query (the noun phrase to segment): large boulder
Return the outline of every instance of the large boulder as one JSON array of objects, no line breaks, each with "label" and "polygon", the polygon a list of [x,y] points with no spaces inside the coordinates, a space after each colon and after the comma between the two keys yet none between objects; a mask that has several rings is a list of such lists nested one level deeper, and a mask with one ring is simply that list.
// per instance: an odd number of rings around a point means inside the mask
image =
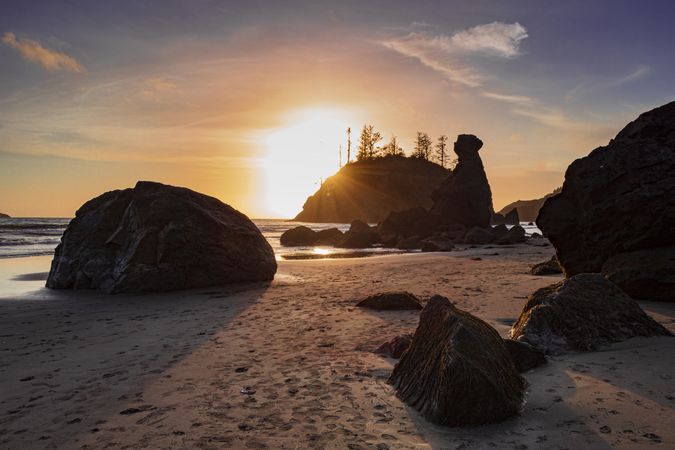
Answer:
[{"label": "large boulder", "polygon": [[344,235],[339,229],[335,228],[330,228],[328,229],[320,230],[316,232],[314,241],[314,245],[320,245],[333,246],[338,244],[342,240]]},{"label": "large boulder", "polygon": [[[595,149],[587,156],[574,161],[567,169],[561,193],[547,199],[537,218],[537,224],[556,249],[558,258],[567,276],[588,272],[600,272],[607,259],[622,253],[675,245],[675,142],[675,101],[666,105],[643,114],[629,124],[606,146]],[[662,276],[671,277],[674,273],[672,267],[657,271]]]},{"label": "large boulder", "polygon": [[109,293],[131,292],[135,293],[165,291],[223,285],[230,283],[272,280],[278,266],[272,249],[255,225],[244,215],[217,199],[183,188],[142,181],[133,188],[108,192],[85,203],[68,226],[55,252],[46,287],[58,289],[100,289]]},{"label": "large boulder", "polygon": [[504,217],[504,223],[508,225],[517,225],[520,223],[519,214],[517,208],[512,208]]},{"label": "large boulder", "polygon": [[611,343],[618,342],[637,336],[668,336],[672,334],[645,313],[636,302],[615,285],[600,274],[579,274],[551,286],[540,289],[530,296],[520,316],[510,331],[512,339],[525,342],[547,354],[560,354],[569,351],[590,351]]},{"label": "large boulder", "polygon": [[431,215],[436,217],[444,224],[458,223],[470,228],[475,226],[486,228],[490,227],[490,222],[493,211],[491,191],[481,159],[478,153],[483,144],[475,135],[459,135],[453,149],[458,156],[458,163],[452,173],[434,193],[433,197],[435,202],[430,211]]},{"label": "large boulder", "polygon": [[351,223],[350,228],[344,235],[342,239],[336,245],[337,247],[346,248],[368,248],[378,242],[380,238],[379,235],[375,229],[367,224],[359,220],[356,220]]},{"label": "large boulder", "polygon": [[632,297],[637,299],[675,302],[675,245],[663,247],[646,249],[623,253],[613,256],[606,260],[602,267],[602,273]]},{"label": "large boulder", "polygon": [[420,321],[410,346],[392,372],[389,381],[395,388],[399,397],[433,423],[450,426],[477,425],[501,421],[518,414],[522,406],[525,392],[525,383],[519,374],[503,341],[498,332],[480,319],[456,308],[445,297],[433,296],[420,315]]},{"label": "large boulder", "polygon": [[421,310],[422,307],[418,299],[412,294],[408,292],[402,291],[400,292],[390,292],[377,294],[369,296],[361,300],[357,304],[357,306],[376,310]]},{"label": "large boulder", "polygon": [[284,232],[280,237],[280,242],[282,246],[309,246],[313,245],[316,239],[316,232],[305,226],[298,226]]}]

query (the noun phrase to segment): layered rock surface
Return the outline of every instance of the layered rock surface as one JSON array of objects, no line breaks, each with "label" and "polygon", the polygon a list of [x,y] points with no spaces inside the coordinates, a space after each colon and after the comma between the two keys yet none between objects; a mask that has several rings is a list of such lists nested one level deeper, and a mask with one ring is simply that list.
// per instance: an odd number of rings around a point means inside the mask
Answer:
[{"label": "layered rock surface", "polygon": [[501,421],[518,414],[523,402],[526,384],[519,374],[503,341],[498,332],[481,320],[456,308],[445,297],[433,296],[421,313],[419,324],[410,346],[392,372],[389,381],[396,389],[398,396],[433,423],[450,426],[477,425]]},{"label": "layered rock surface", "polygon": [[46,286],[57,289],[100,289],[109,293],[132,292],[155,292],[225,285],[229,283],[271,280],[274,276],[277,266],[272,248],[255,225],[246,216],[215,198],[186,189],[152,182],[141,181],[133,188],[108,192],[85,203],[68,226],[55,252]]}]

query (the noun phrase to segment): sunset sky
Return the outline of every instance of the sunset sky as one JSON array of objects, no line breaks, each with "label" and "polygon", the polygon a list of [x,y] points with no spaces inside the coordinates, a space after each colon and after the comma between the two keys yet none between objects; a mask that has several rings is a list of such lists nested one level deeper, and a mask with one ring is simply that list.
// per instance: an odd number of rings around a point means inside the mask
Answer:
[{"label": "sunset sky", "polygon": [[639,113],[675,99],[674,3],[667,1],[388,1],[109,1],[1,1],[0,6],[0,211],[17,216],[70,216],[85,201],[107,190],[132,186],[139,178],[185,186],[217,197],[252,217],[292,217],[324,178],[338,169],[338,146],[346,143],[345,128],[352,126],[354,143],[364,122],[372,123],[387,140],[394,133],[409,154],[416,129],[432,135],[474,133],[486,143],[481,151],[497,209],[513,200],[540,197],[561,184],[567,164],[607,141]]}]

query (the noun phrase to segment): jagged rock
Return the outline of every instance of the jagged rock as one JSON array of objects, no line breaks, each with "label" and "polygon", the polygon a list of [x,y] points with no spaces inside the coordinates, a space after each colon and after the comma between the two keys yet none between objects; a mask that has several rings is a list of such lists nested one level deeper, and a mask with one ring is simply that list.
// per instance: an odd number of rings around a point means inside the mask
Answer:
[{"label": "jagged rock", "polygon": [[602,273],[632,297],[637,299],[675,302],[675,246],[653,248],[618,254],[606,260],[602,268]]},{"label": "jagged rock", "polygon": [[395,359],[399,359],[402,355],[409,347],[412,341],[413,334],[406,334],[397,336],[386,342],[376,349],[374,353],[379,354],[383,356]]},{"label": "jagged rock", "polygon": [[413,235],[415,230],[415,225],[426,218],[428,214],[427,210],[422,207],[417,207],[406,210],[391,212],[384,221],[379,224],[377,230],[382,235],[389,235],[391,234],[405,237]]},{"label": "jagged rock", "polygon": [[484,228],[489,228],[492,214],[492,197],[490,188],[481,159],[478,153],[483,144],[475,135],[459,135],[453,149],[458,156],[458,165],[433,195],[435,202],[430,211],[431,215],[437,217],[442,224],[458,223],[468,227],[478,226]]},{"label": "jagged rock", "polygon": [[535,265],[530,269],[531,274],[541,276],[545,275],[560,274],[563,272],[555,256],[552,256],[549,260]]},{"label": "jagged rock", "polygon": [[[675,245],[675,144],[675,101],[641,115],[627,126],[606,146],[595,149],[588,156],[576,160],[567,169],[561,193],[546,200],[539,213],[537,224],[556,249],[558,258],[567,276],[588,272],[600,272],[608,259],[621,253]],[[664,267],[660,273],[670,277],[675,273]]]},{"label": "jagged rock", "polygon": [[446,252],[450,251],[454,249],[454,245],[453,241],[447,238],[442,237],[438,236],[434,236],[426,239],[422,241],[422,252]]},{"label": "jagged rock", "polygon": [[518,373],[507,349],[498,332],[481,320],[456,308],[445,297],[433,296],[420,315],[420,321],[410,346],[393,370],[389,381],[395,388],[399,397],[433,423],[449,426],[478,425],[502,421],[518,414],[522,406],[525,392],[525,382]]},{"label": "jagged rock", "polygon": [[314,245],[317,233],[311,229],[305,226],[298,226],[283,232],[280,238],[280,242],[282,246],[309,246]]},{"label": "jagged rock", "polygon": [[504,217],[505,217],[505,222],[503,222],[507,225],[519,225],[520,221],[518,211],[516,208],[512,208]]},{"label": "jagged rock", "polygon": [[509,339],[504,339],[504,342],[508,351],[518,371],[522,373],[533,369],[547,363],[546,356],[541,352],[525,342],[521,342]]},{"label": "jagged rock", "polygon": [[141,181],[133,188],[108,192],[85,203],[68,226],[55,252],[46,287],[60,289],[100,289],[109,293],[132,292],[154,292],[225,285],[229,283],[271,280],[276,272],[277,265],[272,248],[254,224],[244,215],[217,199],[184,188],[169,186],[158,183]]},{"label": "jagged rock", "polygon": [[520,316],[511,329],[511,338],[526,343],[547,354],[560,354],[571,350],[582,351],[590,351],[614,342],[618,342],[637,336],[668,336],[672,334],[642,311],[638,304],[614,284],[599,274],[580,274],[551,286],[540,289],[530,296]]},{"label": "jagged rock", "polygon": [[316,232],[314,241],[314,245],[320,245],[333,246],[338,244],[344,238],[344,234],[340,230],[336,228],[328,228],[330,229],[321,230]]},{"label": "jagged rock", "polygon": [[396,248],[402,250],[410,250],[421,249],[422,245],[422,242],[419,237],[415,236],[411,236],[413,237],[401,238],[397,243]]},{"label": "jagged rock", "polygon": [[431,195],[451,172],[439,165],[421,158],[409,158],[398,156],[387,156],[382,158],[365,159],[349,163],[342,167],[339,172],[325,180],[315,194],[308,198],[295,220],[303,222],[348,223],[356,218],[371,223],[381,222],[393,211],[402,211],[416,207],[430,208],[433,203]]},{"label": "jagged rock", "polygon": [[357,303],[357,306],[371,309],[380,310],[420,310],[422,307],[418,299],[413,294],[403,291],[399,292],[392,292],[376,294],[365,298]]},{"label": "jagged rock", "polygon": [[468,231],[464,237],[464,242],[471,244],[483,245],[488,244],[494,241],[495,237],[492,232],[486,229],[478,227],[474,227]]}]

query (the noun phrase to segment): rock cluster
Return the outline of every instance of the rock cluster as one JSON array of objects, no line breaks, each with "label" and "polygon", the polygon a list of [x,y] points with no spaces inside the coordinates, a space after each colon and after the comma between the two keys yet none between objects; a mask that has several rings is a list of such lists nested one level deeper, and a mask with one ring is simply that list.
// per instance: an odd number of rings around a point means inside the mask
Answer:
[{"label": "rock cluster", "polygon": [[58,289],[100,289],[109,293],[129,293],[154,292],[225,285],[229,283],[271,280],[278,267],[272,248],[255,225],[244,215],[217,199],[187,189],[151,182],[141,181],[133,188],[108,192],[85,203],[68,226],[55,252],[46,287]]},{"label": "rock cluster", "polygon": [[518,414],[522,406],[525,392],[525,382],[519,374],[502,339],[494,329],[479,319],[454,307],[446,297],[434,296],[428,302],[421,314],[419,324],[409,348],[403,355],[388,380],[396,389],[397,395],[433,423],[450,426],[477,425],[501,421]]},{"label": "rock cluster", "polygon": [[511,329],[511,338],[526,343],[547,354],[558,354],[570,351],[590,351],[611,343],[618,342],[637,336],[670,336],[670,332],[642,311],[638,304],[613,283],[599,274],[580,274],[548,287],[540,289],[530,296],[520,316]]},{"label": "rock cluster", "polygon": [[559,261],[567,276],[592,272],[603,272],[633,296],[645,298],[645,288],[655,295],[654,300],[675,301],[675,267],[665,248],[675,245],[675,141],[675,101],[641,115],[627,126],[606,146],[595,149],[587,156],[574,161],[567,169],[562,190],[558,195],[548,198],[539,213],[537,224],[556,249]]}]

